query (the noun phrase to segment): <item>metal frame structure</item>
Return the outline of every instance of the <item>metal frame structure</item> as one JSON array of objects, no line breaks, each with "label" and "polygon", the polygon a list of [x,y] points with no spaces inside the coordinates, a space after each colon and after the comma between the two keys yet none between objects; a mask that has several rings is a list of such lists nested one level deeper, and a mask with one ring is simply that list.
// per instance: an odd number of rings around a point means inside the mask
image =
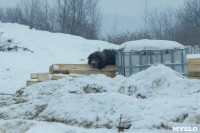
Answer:
[{"label": "metal frame structure", "polygon": [[[162,64],[171,68],[175,70],[175,67],[180,66],[181,66],[181,71],[178,72],[187,77],[188,75],[188,65],[186,57],[186,49],[176,49],[158,50],[144,50],[140,51],[124,52],[123,49],[119,49],[116,55],[116,74],[118,75],[122,75],[126,76],[126,77],[136,73],[145,69],[153,65],[160,64]],[[181,59],[182,60],[177,63],[175,59],[175,55],[173,54],[176,52],[180,52]],[[171,55],[171,59],[170,63],[165,63],[165,62],[164,58],[165,54]],[[138,55],[139,61],[140,62],[136,65],[132,65],[134,61],[133,56],[134,55]],[[155,57],[156,53],[159,57],[160,55],[160,63],[153,62],[153,54]],[[133,70],[137,68],[139,68],[139,71],[137,70],[135,71]],[[130,70],[129,74],[127,75],[127,70]],[[145,60],[143,63],[142,58],[145,58]],[[129,66],[125,65],[127,64],[131,64]],[[128,57],[130,58],[128,59],[124,59]]]}]

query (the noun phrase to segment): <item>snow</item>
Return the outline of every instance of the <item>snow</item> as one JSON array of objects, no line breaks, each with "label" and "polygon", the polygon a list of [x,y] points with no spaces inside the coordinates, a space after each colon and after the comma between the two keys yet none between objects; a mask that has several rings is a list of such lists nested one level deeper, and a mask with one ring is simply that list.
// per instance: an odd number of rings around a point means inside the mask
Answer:
[{"label": "snow", "polygon": [[[14,93],[18,89],[25,86],[26,80],[30,78],[30,73],[39,73],[48,72],[50,65],[55,64],[87,64],[87,57],[93,52],[98,50],[102,50],[108,48],[118,49],[118,45],[115,45],[107,42],[94,40],[88,40],[81,37],[58,33],[52,33],[44,31],[31,30],[26,26],[21,25],[17,24],[13,24],[7,23],[8,24],[0,23],[0,45],[5,44],[12,46],[16,46],[25,47],[31,50],[32,52],[0,52],[0,58],[1,62],[0,67],[0,92],[7,93]],[[12,40],[12,42],[8,44],[6,40]]]},{"label": "snow", "polygon": [[139,40],[126,42],[121,45],[120,49],[125,49],[122,51],[127,52],[134,51],[151,50],[159,50],[176,49],[184,49],[185,47],[181,44],[177,42],[165,40],[154,40],[142,39],[144,40]]},{"label": "snow", "polygon": [[8,39],[12,40],[11,45],[25,47],[35,52],[0,52],[0,58],[1,62],[0,67],[0,93],[12,94],[14,95],[0,95],[0,133],[42,133],[46,132],[51,133],[117,133],[121,115],[122,115],[121,126],[129,129],[124,129],[124,133],[167,133],[171,132],[173,127],[187,126],[188,127],[198,127],[200,131],[200,80],[194,79],[188,79],[175,71],[165,66],[161,65],[153,66],[143,71],[129,77],[125,77],[119,75],[114,78],[107,77],[101,74],[85,76],[79,76],[79,78],[74,78],[70,75],[57,74],[66,78],[58,80],[46,81],[26,87],[25,86],[25,81],[30,78],[31,73],[38,73],[47,72],[50,65],[54,64],[69,63],[73,64],[78,63],[87,63],[87,56],[98,49],[111,48],[119,49],[117,45],[111,44],[106,42],[93,40],[87,40],[83,38],[75,36],[57,33],[52,33],[28,29],[28,27],[16,24],[6,24],[0,23],[0,38],[4,43]]},{"label": "snow", "polygon": [[[199,106],[200,96],[199,97],[200,88],[199,90],[200,80],[190,80],[166,66],[159,65],[157,66],[153,66],[128,78],[121,76],[117,76],[114,78],[110,78],[100,74],[98,75],[93,75],[77,78],[67,77],[64,79],[53,81],[47,81],[27,87],[18,91],[23,93],[16,93],[15,96],[6,99],[2,99],[2,103],[6,103],[6,107],[4,104],[0,109],[1,117],[5,119],[19,119],[24,120],[32,119],[36,121],[40,121],[64,123],[70,126],[94,129],[98,127],[103,129],[107,129],[109,124],[110,132],[116,132],[120,116],[122,113],[122,125],[126,127],[131,126],[126,132],[139,132],[140,130],[153,131],[169,131],[175,126],[199,126],[200,104]],[[47,129],[41,125],[40,127],[42,131]],[[52,127],[53,129],[58,130],[56,127]],[[0,129],[4,127],[0,125]]]},{"label": "snow", "polygon": [[200,54],[188,54],[187,57],[189,59],[196,58],[200,58]]}]

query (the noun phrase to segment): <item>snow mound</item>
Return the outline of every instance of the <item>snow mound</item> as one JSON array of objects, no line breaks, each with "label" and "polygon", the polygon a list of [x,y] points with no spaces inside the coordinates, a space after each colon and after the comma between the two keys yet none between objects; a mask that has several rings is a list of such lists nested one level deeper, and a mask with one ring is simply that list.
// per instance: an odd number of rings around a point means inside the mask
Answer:
[{"label": "snow mound", "polygon": [[177,42],[165,40],[152,40],[145,39],[141,40],[133,41],[126,42],[121,45],[120,49],[125,49],[122,51],[127,52],[134,51],[151,50],[159,50],[176,49],[184,49],[185,47],[179,43]]},{"label": "snow mound", "polygon": [[[120,128],[127,132],[131,132],[143,129],[148,130],[172,130],[172,126],[197,126],[200,122],[200,107],[199,103],[200,99],[199,95],[200,91],[199,87],[200,81],[198,80],[189,80],[178,73],[167,67],[162,65],[153,66],[128,78],[121,76],[117,76],[114,78],[110,78],[103,75],[94,75],[77,78],[67,77],[64,79],[53,81],[48,81],[37,84],[18,90],[14,96],[15,97],[9,97],[1,98],[0,107],[1,105],[0,111],[1,117],[5,119],[25,119],[49,122],[58,122],[72,126],[76,126],[84,128],[99,128],[117,130],[120,122]],[[121,117],[121,124],[120,121],[120,115]]]}]

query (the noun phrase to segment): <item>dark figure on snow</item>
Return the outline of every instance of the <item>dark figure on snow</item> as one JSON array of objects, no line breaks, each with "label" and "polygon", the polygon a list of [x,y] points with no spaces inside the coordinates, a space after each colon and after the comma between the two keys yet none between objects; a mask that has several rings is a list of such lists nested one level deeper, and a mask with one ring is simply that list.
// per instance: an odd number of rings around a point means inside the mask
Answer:
[{"label": "dark figure on snow", "polygon": [[115,65],[116,59],[116,50],[110,49],[106,49],[104,50],[102,51],[104,52],[97,51],[89,55],[88,60],[88,64],[92,66],[92,68],[96,68],[101,69],[105,67],[107,65]]}]

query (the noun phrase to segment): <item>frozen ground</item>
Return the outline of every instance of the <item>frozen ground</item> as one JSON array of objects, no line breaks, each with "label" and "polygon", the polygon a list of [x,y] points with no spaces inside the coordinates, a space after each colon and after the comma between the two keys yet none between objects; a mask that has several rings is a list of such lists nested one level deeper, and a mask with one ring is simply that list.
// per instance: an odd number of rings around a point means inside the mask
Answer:
[{"label": "frozen ground", "polygon": [[[118,75],[114,78],[110,78],[103,75],[93,75],[77,78],[66,77],[66,78],[54,81],[47,81],[27,87],[25,87],[25,81],[30,78],[30,73],[37,72],[47,72],[50,65],[60,63],[66,64],[67,63],[87,63],[87,56],[92,52],[106,48],[119,48],[116,45],[101,41],[89,40],[80,37],[62,34],[45,32],[43,31],[31,30],[27,27],[16,24],[6,24],[0,23],[0,40],[1,44],[7,44],[13,46],[25,47],[34,52],[29,51],[9,52],[0,52],[0,93],[8,93],[14,95],[0,95],[0,133],[65,133],[114,133],[118,132],[118,127],[126,133],[167,133],[172,132],[172,128],[178,126],[199,127],[200,123],[200,80],[188,79],[178,73],[163,65],[153,66],[144,71],[127,78]],[[12,42],[5,42],[10,39]]]}]

